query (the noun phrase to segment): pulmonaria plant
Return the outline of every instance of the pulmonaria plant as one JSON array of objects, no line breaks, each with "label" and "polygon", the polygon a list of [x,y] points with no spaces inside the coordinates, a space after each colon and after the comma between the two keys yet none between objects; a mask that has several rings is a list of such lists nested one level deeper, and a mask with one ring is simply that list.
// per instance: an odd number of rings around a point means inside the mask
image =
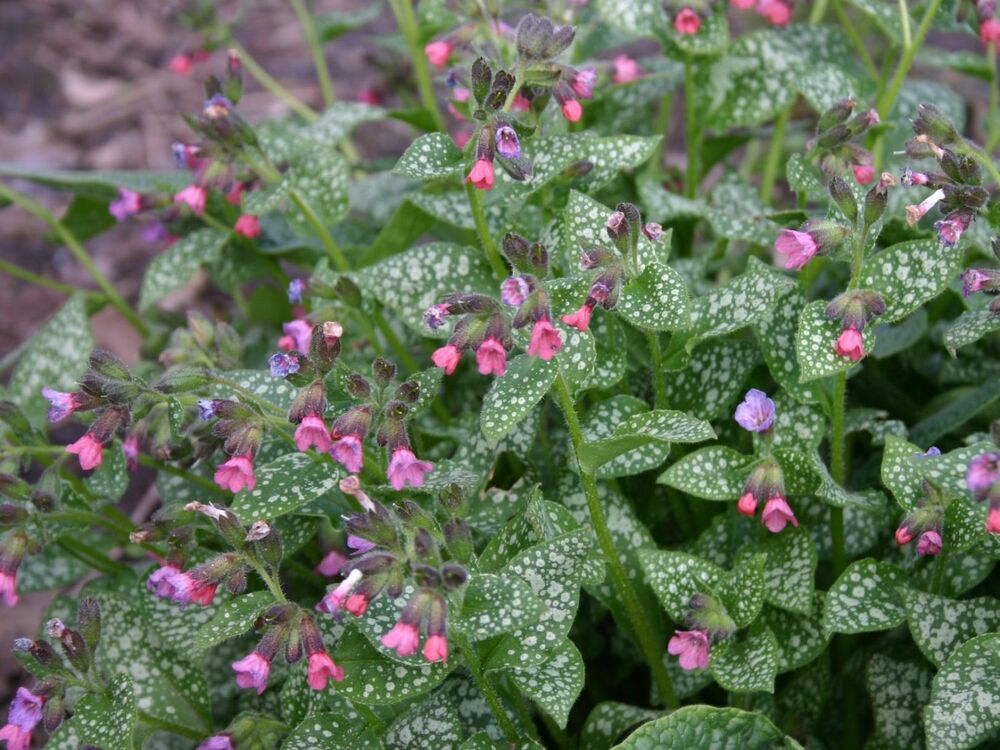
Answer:
[{"label": "pulmonaria plant", "polygon": [[[0,608],[43,607],[37,623],[11,616],[15,668],[0,748],[259,750],[266,748],[433,748],[870,747],[975,750],[998,740],[1000,493],[1000,238],[1000,110],[990,90],[1000,32],[996,2],[796,3],[786,0],[619,0],[535,4],[530,14],[498,3],[392,3],[318,15],[298,0],[288,4],[318,76],[311,90],[299,65],[274,66],[241,47],[260,11],[229,14],[218,3],[172,4],[164,14],[188,30],[159,64],[179,86],[205,84],[184,140],[150,161],[174,160],[176,169],[74,173],[0,164],[0,207],[47,223],[44,241],[68,246],[55,281],[5,259],[0,267],[55,309],[30,338],[13,328],[0,361]],[[116,245],[144,244],[143,264],[114,265],[87,250],[112,226]],[[338,37],[347,32],[367,50],[346,76]],[[76,261],[94,283],[75,289]]]}]

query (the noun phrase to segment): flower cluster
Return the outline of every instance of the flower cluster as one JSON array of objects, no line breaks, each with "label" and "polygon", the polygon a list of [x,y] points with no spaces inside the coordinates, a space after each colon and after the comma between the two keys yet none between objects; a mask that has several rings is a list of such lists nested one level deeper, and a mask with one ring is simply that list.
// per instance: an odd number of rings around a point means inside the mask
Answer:
[{"label": "flower cluster", "polygon": [[944,518],[944,510],[947,503],[946,497],[933,485],[926,481],[922,484],[924,494],[912,511],[907,514],[895,532],[896,543],[900,546],[904,546],[917,539],[916,552],[921,556],[935,556],[941,554],[942,544],[942,529]]},{"label": "flower cluster", "polygon": [[1000,534],[1000,451],[989,451],[978,456],[970,462],[966,475],[966,484],[976,500],[981,502],[988,501],[989,506],[986,530],[992,534]]},{"label": "flower cluster", "polygon": [[881,120],[875,109],[854,113],[858,103],[849,98],[835,103],[820,116],[815,136],[807,143],[808,157],[816,161],[821,171],[828,179],[843,176],[849,167],[859,185],[870,184],[875,176],[871,153],[855,143]]},{"label": "flower cluster", "polygon": [[786,26],[790,23],[793,10],[793,0],[730,0],[730,4],[734,7],[745,10],[752,10],[776,26]]},{"label": "flower cluster", "polygon": [[679,665],[683,670],[688,671],[707,668],[709,661],[712,642],[728,639],[736,630],[736,626],[722,602],[716,596],[699,593],[690,598],[686,615],[689,630],[676,632],[670,639],[667,646],[668,653],[679,657]]}]

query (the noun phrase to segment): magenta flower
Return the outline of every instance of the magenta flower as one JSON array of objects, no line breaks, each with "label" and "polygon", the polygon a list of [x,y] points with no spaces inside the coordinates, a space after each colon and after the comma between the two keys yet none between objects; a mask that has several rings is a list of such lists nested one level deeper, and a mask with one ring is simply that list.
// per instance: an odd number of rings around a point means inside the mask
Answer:
[{"label": "magenta flower", "polygon": [[[973,293],[981,291],[994,280],[992,274],[981,269],[969,268],[962,274],[963,290],[963,296],[968,297]],[[50,422],[52,412],[50,409]]]},{"label": "magenta flower", "polygon": [[691,35],[697,34],[701,26],[701,20],[697,13],[690,8],[684,7],[676,16],[674,20],[674,27],[677,32],[682,34]]},{"label": "magenta flower", "polygon": [[904,546],[910,543],[914,537],[913,529],[905,522],[897,528],[895,535],[895,540],[898,546]]},{"label": "magenta flower", "polygon": [[739,499],[737,503],[737,511],[743,515],[751,518],[755,516],[758,503],[756,498],[752,492],[745,492]]},{"label": "magenta flower", "polygon": [[101,465],[103,444],[90,433],[86,433],[76,441],[66,446],[66,452],[78,455],[80,467],[84,470],[88,470],[93,469]]},{"label": "magenta flower", "polygon": [[871,164],[859,164],[851,166],[856,181],[861,185],[867,185],[871,183],[874,177],[875,170]]},{"label": "magenta flower", "polygon": [[445,375],[450,375],[454,373],[461,359],[462,353],[454,344],[448,344],[439,348],[432,353],[432,360],[435,365],[444,370]]},{"label": "magenta flower", "polygon": [[200,577],[195,577],[189,572],[179,572],[170,577],[170,584],[172,588],[170,599],[184,607],[192,603],[197,603],[204,607],[212,604],[219,584]]},{"label": "magenta flower", "polygon": [[357,434],[347,434],[337,439],[329,449],[331,456],[345,467],[349,472],[354,473],[360,472],[363,466],[363,449],[361,440]]},{"label": "magenta flower", "polygon": [[492,374],[498,377],[503,375],[506,370],[506,352],[499,340],[491,337],[486,339],[479,347],[476,351],[476,358],[480,374],[484,375],[488,375]]},{"label": "magenta flower", "polygon": [[917,543],[917,554],[923,556],[935,556],[940,554],[942,547],[942,540],[939,532],[933,529],[930,529],[923,532],[920,536]]},{"label": "magenta flower", "polygon": [[148,577],[146,585],[149,590],[154,592],[156,596],[166,599],[174,599],[178,587],[175,581],[175,577],[182,572],[177,566],[171,565],[162,565]]},{"label": "magenta flower", "polygon": [[972,459],[969,464],[966,475],[966,485],[973,492],[977,499],[983,499],[992,487],[1000,478],[1000,452],[995,451],[984,453]]},{"label": "magenta flower", "polygon": [[8,710],[8,723],[15,725],[26,731],[31,731],[43,719],[43,707],[46,701],[45,696],[37,695],[23,687],[19,687]]},{"label": "magenta flower", "polygon": [[660,224],[653,222],[648,222],[643,225],[642,229],[643,233],[650,241],[657,242],[661,240],[663,236],[663,229]]},{"label": "magenta flower", "polygon": [[562,103],[561,110],[564,118],[569,122],[578,122],[582,117],[582,107],[578,100],[574,99],[568,99]]},{"label": "magenta flower", "polygon": [[958,218],[953,219],[946,219],[935,222],[934,226],[938,233],[939,242],[945,247],[952,248],[956,246],[960,240],[966,228],[966,224]]},{"label": "magenta flower", "polygon": [[577,310],[573,313],[561,316],[561,319],[563,323],[582,332],[588,330],[593,310],[593,306],[585,303]]},{"label": "magenta flower", "polygon": [[259,217],[249,214],[244,214],[239,217],[234,226],[234,232],[248,239],[253,240],[260,236],[261,232]]},{"label": "magenta flower", "polygon": [[772,533],[778,533],[783,530],[788,522],[797,528],[798,522],[792,510],[783,496],[779,494],[774,494],[767,501],[764,508],[761,519],[765,527]]},{"label": "magenta flower", "polygon": [[667,650],[672,655],[679,656],[679,664],[683,670],[690,671],[707,667],[709,659],[710,645],[708,634],[699,630],[677,631],[668,643]]},{"label": "magenta flower", "polygon": [[815,239],[810,233],[787,229],[782,229],[774,245],[775,252],[779,255],[785,256],[784,268],[799,270],[818,253],[819,246]]},{"label": "magenta flower", "polygon": [[551,360],[561,349],[562,341],[559,333],[548,318],[541,318],[534,323],[527,352],[531,356],[536,356],[545,361]]},{"label": "magenta flower", "polygon": [[523,304],[530,292],[529,286],[526,280],[520,276],[516,276],[505,279],[501,285],[501,298],[504,303],[513,307],[518,307]]},{"label": "magenta flower", "polygon": [[765,18],[774,25],[783,27],[789,24],[791,17],[791,6],[782,0],[758,0],[756,12]]},{"label": "magenta flower", "polygon": [[234,456],[218,467],[214,475],[214,482],[222,488],[234,493],[241,491],[244,487],[250,491],[256,487],[256,478],[250,453],[238,456]]},{"label": "magenta flower", "polygon": [[119,222],[125,221],[127,218],[140,212],[142,208],[142,196],[138,192],[132,191],[122,187],[119,190],[119,198],[109,204],[109,213]]},{"label": "magenta flower", "polygon": [[204,212],[206,204],[207,196],[205,189],[197,185],[190,185],[174,195],[173,202],[175,203],[187,205],[194,214],[200,217]]},{"label": "magenta flower", "polygon": [[983,46],[996,45],[1000,42],[1000,22],[994,17],[989,17],[980,24],[979,34]]},{"label": "magenta flower", "polygon": [[591,99],[594,85],[597,77],[596,71],[592,68],[588,68],[576,72],[574,78],[570,84],[571,89],[578,99]]},{"label": "magenta flower", "polygon": [[297,351],[303,353],[309,353],[311,346],[313,326],[309,321],[303,319],[297,319],[283,324],[283,331],[284,335],[279,340],[278,347],[284,351]]},{"label": "magenta flower", "polygon": [[470,183],[477,189],[489,191],[493,188],[495,179],[493,162],[489,159],[483,158],[479,158],[475,163],[465,179],[465,183]]},{"label": "magenta flower", "polygon": [[42,395],[50,402],[50,406],[47,416],[50,423],[54,423],[58,422],[74,413],[78,409],[78,404],[74,393],[61,392],[48,387],[43,387],[41,391]]},{"label": "magenta flower", "polygon": [[315,446],[317,451],[324,452],[330,450],[331,443],[327,429],[322,417],[317,414],[309,414],[303,418],[297,427],[294,434],[294,440],[299,451],[304,452],[308,451],[310,447]]},{"label": "magenta flower", "polygon": [[138,466],[138,461],[140,450],[140,443],[138,435],[129,435],[122,443],[122,451],[126,461],[126,465],[129,472],[133,472],[137,470]]},{"label": "magenta flower", "polygon": [[0,595],[8,607],[14,607],[17,603],[19,599],[16,590],[16,569],[14,572],[0,571]]},{"label": "magenta flower", "polygon": [[453,50],[453,45],[446,41],[443,40],[427,44],[424,48],[424,52],[428,60],[434,67],[441,68],[445,67]]},{"label": "magenta flower", "polygon": [[381,637],[381,643],[387,648],[395,651],[401,657],[409,657],[418,651],[420,634],[415,624],[398,621],[390,631]]},{"label": "magenta flower", "polygon": [[197,746],[196,750],[234,750],[230,735],[220,734],[208,737]]},{"label": "magenta flower", "polygon": [[7,750],[29,750],[31,744],[32,732],[24,730],[15,724],[8,723],[0,729],[0,741],[6,740],[7,744]]},{"label": "magenta flower", "polygon": [[257,651],[254,651],[242,659],[232,663],[232,668],[236,675],[237,685],[242,688],[255,688],[260,695],[266,688],[270,671],[271,661]]},{"label": "magenta flower", "polygon": [[348,534],[346,542],[348,548],[352,550],[354,554],[363,554],[377,547],[375,543],[367,539],[353,534]]},{"label": "magenta flower", "polygon": [[1000,534],[1000,505],[992,505],[989,510],[986,527],[987,532],[993,534]]},{"label": "magenta flower", "polygon": [[730,0],[730,6],[740,9],[745,10],[753,9],[757,3],[757,0]]},{"label": "magenta flower", "polygon": [[854,361],[857,361],[864,357],[865,353],[862,334],[855,328],[851,327],[847,327],[842,330],[835,344],[835,351],[838,356],[848,357]]},{"label": "magenta flower", "polygon": [[342,668],[335,664],[325,651],[317,651],[309,655],[307,682],[313,690],[325,690],[329,679],[337,682],[344,681],[344,672]]},{"label": "magenta flower", "polygon": [[774,402],[763,392],[757,389],[750,389],[746,394],[743,402],[738,405],[735,411],[735,419],[740,426],[751,432],[763,432],[771,428],[774,422],[775,410]]},{"label": "magenta flower", "polygon": [[329,550],[314,570],[321,575],[328,577],[333,577],[339,575],[343,566],[349,559],[337,550]]},{"label": "magenta flower", "polygon": [[417,460],[413,452],[409,448],[400,446],[393,451],[387,472],[388,479],[395,490],[402,490],[405,486],[418,487],[424,485],[424,475],[432,470],[433,466],[430,462]]},{"label": "magenta flower", "polygon": [[363,593],[356,593],[350,595],[344,603],[344,609],[355,617],[361,617],[365,612],[369,603],[368,597]]},{"label": "magenta flower", "polygon": [[447,662],[448,654],[448,645],[447,638],[442,635],[430,635],[427,639],[423,651],[423,655],[426,661],[431,662]]},{"label": "magenta flower", "polygon": [[636,80],[641,76],[641,72],[636,61],[627,55],[623,54],[614,58],[613,63],[614,70],[612,76],[612,81],[617,84],[624,84]]},{"label": "magenta flower", "polygon": [[336,615],[345,605],[346,600],[349,596],[351,591],[363,577],[362,571],[356,569],[352,569],[342,582],[324,596],[322,600],[316,605],[316,610],[318,611]]}]

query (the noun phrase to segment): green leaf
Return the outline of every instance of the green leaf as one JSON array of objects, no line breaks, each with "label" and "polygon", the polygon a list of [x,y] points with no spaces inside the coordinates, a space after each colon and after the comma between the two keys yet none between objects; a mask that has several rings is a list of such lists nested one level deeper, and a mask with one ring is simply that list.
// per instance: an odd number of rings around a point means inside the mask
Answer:
[{"label": "green leaf", "polygon": [[[377,19],[382,9],[381,2],[373,2],[355,10],[319,13],[314,16],[314,20],[319,38],[325,42],[331,41],[348,32],[362,27]],[[323,117],[327,116],[332,109],[341,108],[345,105],[363,106],[372,109],[377,109],[364,104],[352,102],[337,102],[324,112]]]},{"label": "green leaf", "polygon": [[755,322],[768,314],[784,291],[794,286],[794,282],[786,276],[770,268],[753,256],[748,259],[746,270],[723,287],[715,287],[706,295],[695,299],[692,316],[692,330],[698,339],[723,335],[740,329]]},{"label": "green leaf", "polygon": [[127,675],[119,674],[112,679],[106,695],[91,693],[85,694],[76,704],[71,718],[54,733],[45,746],[57,750],[77,750],[85,746],[98,746],[103,750],[133,750],[136,719],[136,700],[131,679]]},{"label": "green leaf", "polygon": [[774,636],[769,629],[764,628],[756,632],[738,635],[728,640],[713,645],[711,649],[709,667],[715,680],[725,689],[731,692],[762,692],[773,693],[778,666],[778,646]]},{"label": "green leaf", "polygon": [[[650,411],[648,405],[643,400],[623,394],[598,402],[591,408],[582,424],[583,442],[580,453],[585,464],[597,478],[608,478],[634,475],[654,468],[662,464],[669,453],[669,443],[658,440],[613,439],[615,427],[622,424],[629,417]],[[607,456],[611,458],[591,468],[590,461],[599,461]]]},{"label": "green leaf", "polygon": [[[61,588],[78,580],[90,571],[90,566],[71,555],[58,544],[58,537],[49,540],[36,555],[26,555],[17,571],[17,591],[23,593]],[[82,540],[90,547],[100,549],[101,539],[84,535],[79,528],[71,533],[78,540]]]},{"label": "green leaf", "polygon": [[786,164],[786,179],[792,191],[802,194],[808,197],[826,194],[826,190],[819,172],[814,165],[807,161],[801,153],[794,153],[789,158]]},{"label": "green leaf", "polygon": [[990,633],[971,639],[957,649],[934,677],[931,692],[931,699],[924,713],[925,728],[928,745],[936,750],[965,750],[995,736],[1000,728],[1000,711],[995,710],[1000,701],[1000,634]]},{"label": "green leaf", "polygon": [[412,706],[390,726],[382,738],[386,750],[457,750],[462,740],[462,731],[459,717],[456,708],[445,694],[439,693],[432,698]]},{"label": "green leaf", "polygon": [[868,664],[865,675],[865,684],[872,703],[875,724],[874,741],[877,747],[895,750],[918,750],[923,747],[923,738],[921,714],[930,696],[931,673],[924,665],[907,661],[899,661],[882,654],[874,654]]},{"label": "green leaf", "polygon": [[961,395],[949,401],[942,407],[923,419],[911,429],[911,436],[914,442],[929,444],[966,424],[1000,397],[1000,379],[992,379],[971,390],[959,389],[955,393]]},{"label": "green leaf", "polygon": [[528,583],[520,578],[486,573],[473,574],[464,595],[460,617],[452,619],[452,625],[476,641],[488,638],[530,625],[538,620],[545,611],[545,606]]},{"label": "green leaf", "polygon": [[853,562],[841,575],[829,590],[823,617],[823,627],[829,633],[859,633],[891,629],[903,623],[907,617],[899,590],[906,585],[906,576],[901,570],[889,564],[869,559]]},{"label": "green leaf", "polygon": [[970,310],[963,313],[944,331],[942,339],[944,344],[954,356],[957,349],[977,341],[985,335],[1000,329],[1000,314],[985,309],[983,310]]},{"label": "green leaf", "polygon": [[199,629],[190,647],[197,651],[213,647],[222,642],[241,635],[249,630],[262,611],[274,603],[272,595],[266,591],[259,591],[231,598],[220,606],[213,618]]},{"label": "green leaf", "polygon": [[689,600],[696,594],[712,591],[724,580],[726,573],[722,568],[700,558],[681,552],[657,550],[639,550],[639,560],[648,583],[672,620],[678,623],[686,622]]},{"label": "green leaf", "polygon": [[729,410],[741,395],[744,383],[759,359],[757,347],[751,342],[721,339],[707,341],[692,353],[684,370],[671,373],[666,379],[666,401],[672,406],[707,420],[730,415]]},{"label": "green leaf", "polygon": [[627,283],[623,289],[616,309],[628,322],[645,331],[666,331],[688,328],[691,311],[691,298],[683,278],[670,267],[655,262],[647,265],[639,277]]},{"label": "green leaf", "polygon": [[585,675],[584,662],[578,650],[569,639],[565,639],[548,657],[542,664],[526,669],[514,669],[511,673],[512,681],[532,700],[562,728],[566,727],[570,711],[584,687]]},{"label": "green leaf", "polygon": [[859,288],[875,290],[881,294],[886,304],[886,312],[877,319],[879,323],[894,322],[903,319],[922,305],[944,291],[958,272],[961,261],[960,254],[933,239],[909,241],[895,244],[868,258],[864,263]]},{"label": "green leaf", "polygon": [[795,400],[787,391],[783,390],[774,395],[775,413],[773,429],[773,446],[778,447],[791,447],[817,449],[827,434],[827,421],[821,410],[816,406]]},{"label": "green leaf", "polygon": [[794,613],[766,605],[762,615],[762,621],[775,635],[778,646],[778,672],[781,673],[800,668],[810,663],[825,650],[830,638],[821,625],[824,602],[824,593],[816,592],[812,595],[810,611],[806,615]]},{"label": "green leaf", "polygon": [[99,497],[115,501],[119,500],[127,487],[129,482],[129,476],[126,465],[126,461],[123,453],[121,444],[116,438],[104,448],[102,463],[86,481],[91,491]]},{"label": "green leaf", "polygon": [[798,400],[808,402],[815,402],[821,397],[817,387],[800,383],[801,374],[796,347],[796,340],[801,312],[804,305],[804,299],[796,287],[785,289],[779,296],[771,314],[760,317],[754,326],[754,334],[765,361],[772,375],[782,388]]},{"label": "green leaf", "polygon": [[349,628],[338,641],[331,658],[344,669],[345,679],[337,685],[337,692],[348,700],[367,705],[389,705],[427,693],[443,681],[449,672],[449,667],[440,663],[430,664],[421,660],[409,662],[390,658],[377,651],[366,636],[355,630]]},{"label": "green leaf", "polygon": [[41,389],[46,386],[59,390],[70,391],[75,389],[77,380],[86,370],[89,356],[95,345],[83,297],[74,295],[31,337],[11,377],[7,390],[8,398],[20,406],[23,412],[33,425],[40,427],[47,423],[48,402],[41,394]]},{"label": "green leaf", "polygon": [[706,212],[706,217],[715,233],[723,238],[768,246],[772,246],[778,234],[779,227],[767,217],[772,211],[759,197],[757,188],[752,186],[736,173],[730,172],[725,174],[710,194],[710,204]]},{"label": "green leaf", "polygon": [[656,0],[598,0],[597,5],[598,12],[608,25],[631,36],[654,37],[658,29],[666,27],[669,22],[660,2]]},{"label": "green leaf", "polygon": [[784,609],[804,615],[811,613],[813,605],[814,579],[818,558],[815,546],[809,534],[804,529],[791,527],[780,534],[770,534],[764,540],[753,547],[753,551],[767,554],[764,570],[764,596],[768,602]]},{"label": "green leaf", "polygon": [[587,381],[595,366],[596,352],[594,336],[590,331],[579,331],[558,321],[556,328],[560,331],[563,343],[562,348],[555,358],[564,381],[572,391]]},{"label": "green leaf", "polygon": [[225,232],[212,228],[203,228],[195,231],[183,237],[174,244],[155,257],[148,265],[144,274],[139,299],[139,309],[147,312],[169,294],[185,286],[202,266],[217,261],[230,235]]},{"label": "green leaf", "polygon": [[774,452],[784,473],[786,489],[789,495],[806,495],[815,494],[828,504],[836,507],[859,506],[875,509],[881,507],[882,503],[876,491],[874,497],[871,492],[862,494],[848,491],[835,482],[830,475],[827,467],[814,449],[807,453],[783,448]]},{"label": "green leaf", "polygon": [[[606,231],[607,219],[614,211],[592,198],[576,190],[571,190],[568,202],[563,216],[562,229],[564,251],[563,262],[566,268],[574,272],[577,268],[581,250],[597,247],[612,247]],[[648,263],[656,261],[662,265],[664,261],[660,246],[670,247],[665,243],[653,243],[640,233],[637,256],[640,266],[643,270]],[[675,280],[670,279],[665,282],[670,286],[673,294],[681,294],[674,288]]]},{"label": "green leaf", "polygon": [[923,456],[919,447],[901,438],[888,436],[885,442],[881,471],[882,482],[892,493],[899,505],[905,510],[912,511],[923,496],[922,483],[925,478],[946,493],[964,497],[968,492],[965,482],[966,471],[969,463],[974,457],[991,448],[989,443],[980,443],[951,451],[939,456]]},{"label": "green leaf", "polygon": [[[843,372],[848,370],[857,364],[852,358],[838,355],[835,350],[835,344],[841,332],[841,324],[827,317],[825,310],[828,302],[817,300],[804,307],[801,314],[797,336],[796,350],[800,369],[800,382],[804,383]],[[867,326],[862,334],[865,353],[871,352],[875,342],[872,326]]]},{"label": "green leaf", "polygon": [[671,466],[657,478],[657,483],[666,484],[690,495],[704,499],[728,502],[736,501],[742,492],[753,458],[726,446],[708,446],[686,455]]},{"label": "green leaf", "polygon": [[240,390],[247,390],[253,393],[256,397],[272,404],[282,411],[289,409],[297,392],[296,388],[283,378],[277,378],[262,370],[236,370],[214,374],[222,383],[212,380],[211,397],[216,398],[224,398],[240,400],[247,400]]},{"label": "green leaf", "polygon": [[580,750],[605,750],[626,730],[636,725],[661,716],[661,712],[613,701],[604,701],[596,705],[589,714],[580,735]]},{"label": "green leaf", "polygon": [[17,165],[0,163],[0,176],[22,179],[80,194],[86,194],[102,198],[116,197],[120,187],[143,193],[167,192],[172,194],[191,182],[191,173],[181,170],[157,171],[142,170],[132,171],[99,170],[95,171],[51,170],[39,170],[27,169]]},{"label": "green leaf", "polygon": [[358,272],[357,280],[363,291],[373,296],[394,312],[397,317],[414,331],[426,335],[431,334],[423,324],[422,316],[426,308],[448,294],[459,292],[478,292],[495,295],[496,283],[482,253],[472,248],[449,243],[435,242],[414,247]]},{"label": "green leaf", "polygon": [[614,750],[651,750],[673,748],[688,750],[776,750],[780,748],[797,748],[798,744],[786,737],[765,715],[732,708],[719,708],[703,705],[695,705],[680,708],[664,717],[644,724],[621,743],[615,746]]},{"label": "green leaf", "polygon": [[257,520],[272,519],[295,510],[335,488],[343,472],[340,466],[328,460],[316,461],[307,453],[288,453],[256,470],[257,484],[253,491],[243,490],[234,497],[231,508],[246,525]]},{"label": "green leaf", "polygon": [[762,608],[764,599],[764,571],[766,554],[755,554],[738,562],[734,570],[715,588],[721,600],[737,625],[741,627],[747,627],[755,620]]},{"label": "green leaf", "polygon": [[992,631],[1000,630],[1000,601],[991,597],[982,597],[964,600],[956,600],[913,589],[904,589],[902,593],[911,635],[923,654],[937,667],[941,667],[961,644],[974,637]]},{"label": "green leaf", "polygon": [[537,357],[522,354],[510,359],[505,375],[495,379],[483,402],[480,418],[481,430],[489,445],[495,445],[525,419],[539,401],[545,396],[555,379],[558,366],[555,360],[543,361]]},{"label": "green leaf", "polygon": [[462,170],[465,166],[462,153],[458,150],[450,136],[444,133],[429,133],[414,140],[400,158],[393,169],[393,173],[417,179],[430,179],[448,176]]},{"label": "green leaf", "polygon": [[281,745],[281,750],[378,750],[382,746],[367,727],[358,725],[358,720],[331,713],[317,713],[302,719]]}]

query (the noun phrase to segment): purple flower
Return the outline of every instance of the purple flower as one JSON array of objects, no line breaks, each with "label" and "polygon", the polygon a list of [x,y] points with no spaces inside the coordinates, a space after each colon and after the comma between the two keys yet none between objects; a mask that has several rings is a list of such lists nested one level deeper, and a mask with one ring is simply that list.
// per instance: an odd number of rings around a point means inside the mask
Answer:
[{"label": "purple flower", "polygon": [[348,548],[352,550],[354,554],[363,554],[374,548],[376,544],[364,538],[351,534],[349,534],[346,541]]},{"label": "purple flower", "polygon": [[570,82],[570,86],[578,99],[591,99],[594,85],[597,77],[596,71],[592,68],[588,68],[576,72],[574,79]]},{"label": "purple flower", "polygon": [[127,219],[127,218],[140,212],[142,207],[142,196],[137,192],[129,190],[125,188],[119,188],[119,198],[109,204],[109,212],[119,223]]},{"label": "purple flower", "polygon": [[917,547],[917,553],[921,556],[935,556],[940,554],[942,547],[942,539],[939,532],[933,529],[930,529],[923,532],[918,540]]},{"label": "purple flower", "polygon": [[969,489],[973,492],[977,499],[983,499],[992,487],[1000,478],[1000,452],[995,451],[982,454],[972,459],[968,467],[966,477],[966,483]]},{"label": "purple flower", "polygon": [[240,688],[255,688],[258,694],[262,694],[267,685],[271,663],[270,659],[254,650],[242,659],[232,663],[232,668],[236,675],[236,682]]},{"label": "purple flower", "polygon": [[934,226],[938,233],[939,242],[946,247],[951,248],[955,246],[960,240],[966,228],[965,223],[958,219],[944,219],[936,222]]},{"label": "purple flower", "polygon": [[45,702],[45,698],[35,694],[23,687],[19,687],[8,711],[8,722],[29,733],[42,719],[42,708]]},{"label": "purple flower", "polygon": [[50,407],[48,411],[48,420],[52,423],[58,422],[70,415],[77,409],[74,393],[61,392],[47,387],[43,387],[41,393],[50,403]]},{"label": "purple flower", "polygon": [[302,302],[302,297],[305,287],[305,282],[299,278],[295,278],[289,282],[287,293],[289,303],[293,304]]},{"label": "purple flower", "polygon": [[521,150],[517,134],[513,128],[507,125],[503,125],[496,130],[495,137],[496,148],[498,153],[502,156],[509,159],[518,159],[521,155]]},{"label": "purple flower", "polygon": [[994,274],[987,270],[970,268],[965,271],[961,276],[963,284],[963,296],[968,297],[973,293],[981,291],[989,286],[994,280]]},{"label": "purple flower", "polygon": [[276,353],[269,358],[268,363],[270,368],[270,372],[273,377],[285,377],[299,371],[300,367],[297,357],[283,353]]},{"label": "purple flower", "polygon": [[757,389],[750,389],[746,394],[744,401],[738,405],[735,411],[735,419],[740,426],[751,432],[764,432],[772,427],[775,414],[775,406],[773,401],[763,392]]},{"label": "purple flower", "polygon": [[935,446],[931,446],[926,452],[918,453],[920,452],[914,454],[914,457],[921,458],[940,456],[942,453],[940,449]]},{"label": "purple flower", "polygon": [[424,485],[424,475],[432,470],[432,463],[418,460],[409,448],[400,446],[393,451],[387,472],[388,479],[395,490],[402,490],[405,486],[418,487]]},{"label": "purple flower", "polygon": [[204,421],[212,420],[216,416],[215,411],[215,400],[211,399],[200,399],[197,401],[197,405],[199,412],[199,418]]},{"label": "purple flower", "polygon": [[643,226],[642,231],[648,239],[655,242],[661,240],[663,235],[663,230],[660,224],[653,222],[648,222]]},{"label": "purple flower", "polygon": [[810,260],[815,256],[819,249],[816,239],[809,233],[790,229],[782,229],[775,243],[774,247],[777,254],[785,256],[784,268],[799,270]]},{"label": "purple flower", "polygon": [[520,276],[507,278],[501,285],[501,297],[504,303],[513,307],[519,307],[525,300],[530,292],[529,286],[526,280]]},{"label": "purple flower", "polygon": [[232,741],[229,735],[221,734],[208,737],[197,746],[196,750],[235,750]]},{"label": "purple flower", "polygon": [[441,304],[432,304],[424,312],[423,320],[425,325],[432,330],[438,330],[444,323],[446,318],[449,314],[449,309],[447,305]]}]

